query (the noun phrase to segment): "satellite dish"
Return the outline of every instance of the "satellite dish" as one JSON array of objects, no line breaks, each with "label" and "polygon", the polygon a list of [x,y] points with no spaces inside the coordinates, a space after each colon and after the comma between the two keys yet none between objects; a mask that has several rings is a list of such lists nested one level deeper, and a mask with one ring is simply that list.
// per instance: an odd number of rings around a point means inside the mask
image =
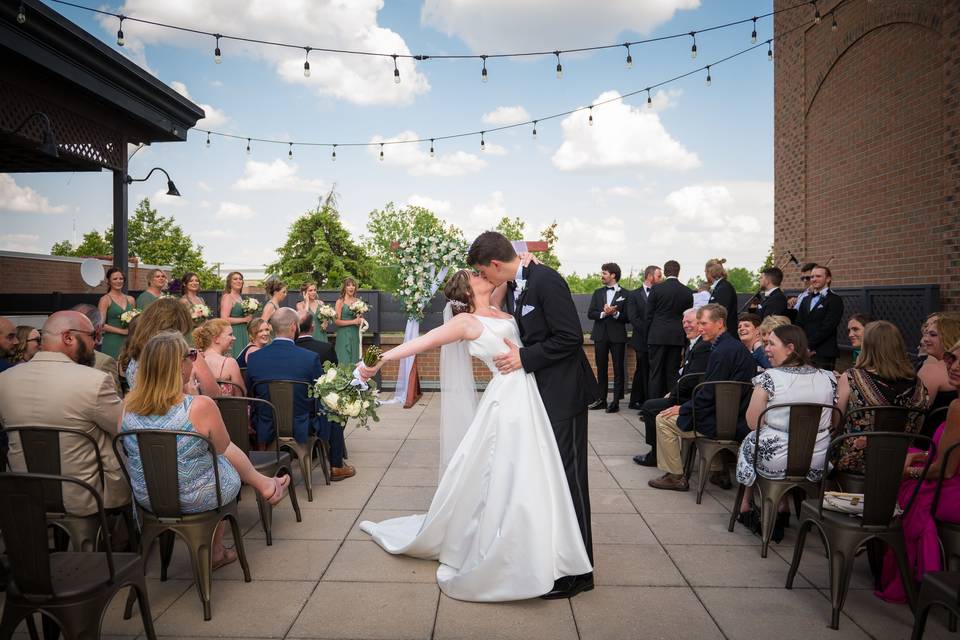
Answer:
[{"label": "satellite dish", "polygon": [[82,261],[80,267],[81,278],[88,286],[93,287],[100,285],[104,278],[104,272],[100,260],[93,258],[87,258]]}]

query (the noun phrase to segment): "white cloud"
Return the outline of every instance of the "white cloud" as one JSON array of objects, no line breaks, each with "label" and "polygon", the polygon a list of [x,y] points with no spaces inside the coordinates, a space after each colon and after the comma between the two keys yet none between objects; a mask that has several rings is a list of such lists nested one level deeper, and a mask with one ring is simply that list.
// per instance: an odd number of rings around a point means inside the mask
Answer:
[{"label": "white cloud", "polygon": [[[442,177],[457,176],[478,171],[486,167],[487,162],[477,155],[460,150],[442,154],[442,148],[436,150],[436,157],[431,158],[429,154],[429,142],[425,143],[387,144],[383,146],[384,156],[383,164],[405,168],[411,176],[438,176]],[[377,135],[370,140],[376,145],[369,147],[370,155],[379,158],[380,148],[377,143],[387,143],[396,141],[415,140],[420,138],[415,131],[405,131],[392,138],[387,138]],[[437,142],[435,149],[440,146]]]},{"label": "white cloud", "polygon": [[211,192],[212,188],[204,181],[200,180],[196,183],[199,189],[205,192]]},{"label": "white cloud", "polygon": [[500,156],[505,156],[509,154],[509,152],[507,148],[501,145],[494,143],[489,142],[485,142],[485,149],[484,153],[489,155]]},{"label": "white cloud", "polygon": [[237,237],[235,231],[222,229],[209,229],[207,230],[203,230],[191,232],[192,237],[200,239],[224,239]]},{"label": "white cloud", "polygon": [[[561,170],[568,171],[587,169],[629,167],[659,168],[677,170],[693,169],[701,164],[696,154],[687,150],[667,132],[655,111],[629,105],[619,100],[593,108],[594,126],[588,126],[588,111],[580,111],[567,116],[561,123],[563,142],[551,158],[554,166]],[[599,95],[594,104],[620,96],[616,91],[608,91]]]},{"label": "white cloud", "polygon": [[[204,111],[206,116],[197,122],[196,127],[203,129],[215,129],[226,123],[229,119],[224,112],[208,104],[196,102]],[[169,84],[176,92],[189,100],[193,101],[185,84],[179,81],[173,81]]]},{"label": "white cloud", "polygon": [[0,250],[15,251],[29,253],[44,253],[45,251],[40,247],[39,240],[39,235],[33,234],[0,234]]},{"label": "white cloud", "polygon": [[498,190],[491,193],[486,200],[478,203],[471,208],[469,216],[464,217],[448,215],[443,218],[462,229],[468,242],[484,231],[491,230],[495,228],[500,219],[507,215],[507,211],[504,194]]},{"label": "white cloud", "polygon": [[452,202],[445,200],[440,200],[417,194],[412,194],[407,200],[407,205],[421,207],[427,209],[436,214],[442,216],[450,213],[452,209]]},{"label": "white cloud", "polygon": [[[301,0],[211,0],[204,2],[189,0],[125,0],[115,12],[168,23],[193,26],[211,31],[266,40],[332,48],[361,50],[401,55],[411,53],[400,34],[378,25],[378,13],[383,4],[382,0],[328,0],[305,2]],[[215,68],[212,57],[213,39],[128,21],[124,25],[126,44],[122,52],[136,54],[141,65],[146,63],[142,54],[144,45],[173,45],[197,50],[212,69],[239,69],[251,59],[261,60],[272,66],[283,80],[308,87],[320,96],[330,96],[357,104],[406,104],[430,89],[427,78],[418,71],[413,60],[398,59],[402,82],[394,85],[393,60],[388,57],[337,55],[314,51],[310,53],[311,78],[303,76],[304,50],[221,40],[222,64]],[[115,34],[118,20],[103,15],[99,20],[105,32]]]},{"label": "white cloud", "polygon": [[66,212],[66,206],[60,205],[51,205],[48,199],[29,187],[17,185],[13,176],[0,172],[0,210],[4,210],[22,213],[55,214]]},{"label": "white cloud", "polygon": [[181,207],[187,205],[188,201],[184,198],[180,196],[173,196],[167,195],[167,189],[158,189],[150,198],[150,200],[153,205],[159,205],[175,207]]},{"label": "white cloud", "polygon": [[245,220],[250,219],[256,216],[256,212],[250,206],[243,204],[223,201],[220,205],[219,209],[215,214],[216,218],[222,220],[232,220],[236,219]]},{"label": "white cloud", "polygon": [[278,159],[270,163],[247,160],[245,164],[245,174],[232,187],[236,189],[254,191],[268,191],[272,190],[313,192],[319,194],[327,190],[327,185],[323,180],[303,178],[297,175],[299,168],[298,164]]},{"label": "white cloud", "polygon": [[482,116],[482,121],[485,123],[500,126],[508,125],[530,121],[531,117],[523,106],[519,105],[515,106],[499,106],[494,111],[487,113]]},{"label": "white cloud", "polygon": [[519,51],[542,50],[551,51],[559,47],[584,46],[614,41],[626,31],[644,35],[671,19],[678,10],[698,8],[700,0],[606,0],[602,2],[584,2],[580,0],[562,0],[517,2],[513,0],[425,0],[421,12],[421,23],[463,40],[474,53],[480,54],[508,50]]}]

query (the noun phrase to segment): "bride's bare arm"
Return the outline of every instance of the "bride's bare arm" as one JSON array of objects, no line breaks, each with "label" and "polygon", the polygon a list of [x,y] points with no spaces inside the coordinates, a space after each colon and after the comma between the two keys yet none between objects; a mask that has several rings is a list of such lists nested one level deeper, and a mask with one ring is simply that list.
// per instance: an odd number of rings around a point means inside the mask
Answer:
[{"label": "bride's bare arm", "polygon": [[361,363],[357,365],[363,378],[371,378],[387,361],[394,361],[421,353],[430,349],[462,340],[471,340],[476,338],[480,335],[482,328],[478,320],[467,313],[463,313],[456,316],[448,322],[415,339],[405,343],[386,352],[378,363],[373,367],[367,367]]},{"label": "bride's bare arm", "polygon": [[490,305],[498,309],[502,309],[503,301],[508,290],[507,283],[503,283],[495,288],[492,292],[490,298]]}]

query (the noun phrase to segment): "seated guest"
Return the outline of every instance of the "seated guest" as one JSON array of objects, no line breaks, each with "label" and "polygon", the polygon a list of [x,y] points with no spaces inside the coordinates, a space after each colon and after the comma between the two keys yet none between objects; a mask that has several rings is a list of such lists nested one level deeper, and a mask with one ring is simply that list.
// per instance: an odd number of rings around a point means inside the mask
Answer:
[{"label": "seated guest", "polygon": [[[855,365],[839,378],[837,406],[845,415],[854,409],[879,406],[896,406],[925,411],[927,406],[927,389],[914,372],[906,353],[905,343],[899,329],[891,323],[884,321],[875,321],[865,328],[862,343],[862,351]],[[864,474],[863,439],[848,439],[843,443],[838,466],[839,470],[857,474]],[[844,423],[845,433],[858,433],[873,430],[874,415],[868,412]],[[923,413],[912,415],[905,429],[909,433],[917,433],[921,428]]]},{"label": "seated guest", "polygon": [[863,332],[867,324],[873,322],[873,318],[866,314],[859,313],[851,315],[847,323],[848,337],[852,347],[852,360],[855,363],[862,349],[862,342]]},{"label": "seated guest", "polygon": [[295,342],[297,346],[308,350],[318,355],[320,359],[321,363],[332,362],[335,366],[338,362],[334,346],[327,342],[318,340],[313,337],[315,318],[314,314],[307,312],[299,312],[299,316],[298,335]]},{"label": "seated guest", "polygon": [[[178,430],[195,432],[210,439],[217,454],[221,498],[224,504],[231,502],[239,493],[241,482],[248,484],[273,504],[282,500],[291,476],[268,477],[256,472],[246,454],[232,443],[215,402],[203,396],[184,395],[183,390],[190,382],[192,365],[197,359],[197,350],[189,348],[179,331],[160,331],[141,347],[137,383],[125,399],[121,427],[122,432],[150,430]],[[209,450],[204,442],[195,438],[177,437],[177,468],[180,505],[183,513],[201,513],[218,508],[214,470]],[[150,510],[149,496],[143,469],[143,462],[136,438],[126,438],[123,443],[128,460],[128,469],[135,499],[146,510]],[[214,534],[211,552],[213,567],[217,568],[237,560],[236,552],[223,546],[224,525],[222,521]],[[150,309],[160,303],[162,299],[153,303]]]},{"label": "seated guest", "polygon": [[236,359],[240,367],[246,367],[249,355],[268,345],[272,339],[272,329],[270,323],[261,318],[253,318],[247,325],[246,329],[248,336],[248,344],[241,350]]},{"label": "seated guest", "polygon": [[813,358],[813,362],[816,366],[833,371],[838,350],[837,343],[837,331],[843,314],[844,304],[842,298],[830,290],[832,275],[828,267],[817,265],[811,271],[811,292],[800,301],[797,322],[805,331]]},{"label": "seated guest", "polygon": [[[119,393],[121,389],[117,360],[97,349],[95,353],[96,359],[93,367],[109,374],[113,380]],[[103,318],[99,310],[96,306],[89,304],[79,304],[72,307],[72,310],[84,314],[92,324],[97,334],[96,340],[98,348],[102,340],[102,336]],[[134,324],[132,321],[128,328],[128,340],[123,344],[125,349],[133,332]]]},{"label": "seated guest", "polygon": [[14,365],[12,359],[17,347],[17,333],[16,326],[7,318],[0,316],[0,372]]},{"label": "seated guest", "polygon": [[16,326],[17,345],[12,356],[11,361],[15,364],[29,361],[40,349],[40,333],[35,327],[28,325],[20,325]]},{"label": "seated guest", "polygon": [[740,340],[751,353],[760,370],[770,368],[771,364],[764,352],[764,342],[761,336],[759,328],[762,322],[761,318],[758,314],[744,312],[739,314],[738,319],[738,336]]},{"label": "seated guest", "polygon": [[[927,452],[914,449],[908,455],[903,471],[903,480],[898,497],[898,504],[906,506],[917,491],[910,509],[901,521],[907,549],[907,565],[916,568],[915,578],[919,581],[926,572],[942,570],[941,549],[937,531],[937,521],[960,524],[960,476],[957,472],[960,461],[960,451],[954,451],[949,460],[944,460],[943,455],[950,447],[960,441],[960,401],[955,400],[950,405],[946,419],[934,432],[935,454],[924,481],[920,480]],[[892,552],[887,551],[881,573],[881,590],[875,594],[885,601],[903,603],[908,601]],[[950,380],[955,388],[960,388],[960,341],[949,351],[941,356],[947,361]],[[949,465],[943,470],[944,478],[935,515],[932,511],[937,482],[944,464]]]},{"label": "seated guest", "polygon": [[[921,348],[926,355],[917,375],[923,382],[927,390],[931,412],[949,406],[958,396],[956,388],[951,385],[944,360],[945,346],[960,341],[960,315],[953,313],[941,313],[931,315],[924,326],[921,344]],[[934,415],[931,420],[925,420],[921,430],[922,434],[931,438],[939,423]]]},{"label": "seated guest", "polygon": [[[813,403],[833,405],[837,387],[835,374],[812,367],[804,332],[798,327],[788,325],[777,327],[768,338],[765,349],[772,365],[753,379],[754,389],[746,415],[748,425],[751,431],[743,441],[739,453],[737,467],[737,481],[747,487],[740,508],[739,522],[759,531],[759,513],[751,507],[752,488],[756,478],[753,461],[760,414],[769,406],[797,403]],[[768,479],[783,479],[787,467],[790,409],[771,409],[765,414],[761,432],[756,473]],[[833,412],[825,409],[821,417],[808,478],[812,482],[820,482],[830,440]],[[789,520],[789,508],[784,500],[780,505],[773,537],[776,542],[782,540],[784,528]]]},{"label": "seated guest", "polygon": [[[87,318],[76,311],[61,311],[51,315],[42,327],[41,351],[32,359],[0,374],[0,421],[7,427],[56,427],[74,429],[92,436],[99,448],[104,474],[103,496],[105,509],[116,508],[129,503],[129,489],[111,445],[112,436],[116,433],[121,413],[121,402],[110,375],[92,368],[94,360],[95,330]],[[88,440],[60,434],[61,473],[100,488],[96,455]],[[96,513],[96,503],[91,495],[78,486],[63,485],[64,502],[70,514],[83,516]],[[26,472],[26,465],[18,434],[14,431],[10,436],[9,464],[14,472]]]},{"label": "seated guest", "polygon": [[[256,397],[269,400],[269,389],[266,382],[273,380],[300,380],[312,384],[324,371],[319,355],[298,347],[293,343],[298,331],[298,319],[296,311],[290,308],[282,307],[272,315],[270,323],[275,337],[272,343],[258,350],[249,357],[246,374],[247,386]],[[314,401],[309,398],[305,387],[297,385],[294,392],[294,413],[293,436],[299,442],[304,442],[311,433],[316,432],[319,438],[329,441],[330,447],[331,480],[338,481],[355,475],[355,469],[342,461],[345,447],[343,425],[324,420],[318,420]],[[275,432],[272,419],[269,413],[258,408],[253,417],[259,447],[263,448],[275,438]]]},{"label": "seated guest", "polygon": [[[131,344],[121,357],[119,364],[125,375],[127,386],[132,390],[135,386],[140,352],[148,340],[162,331],[174,330],[185,336],[192,330],[193,324],[189,311],[174,298],[160,298],[154,302],[136,318],[136,328],[126,341]],[[220,395],[217,380],[201,353],[192,367],[192,375],[189,392],[215,397]]]},{"label": "seated guest", "polygon": [[193,331],[193,342],[195,347],[202,352],[206,365],[215,373],[221,396],[246,396],[246,389],[240,369],[232,355],[232,346],[236,339],[233,333],[231,324],[225,320],[218,318],[208,320]]},{"label": "seated guest", "polygon": [[788,300],[780,289],[783,278],[783,271],[777,267],[770,267],[765,269],[761,272],[759,285],[763,293],[758,310],[758,314],[763,318],[775,315],[785,316],[788,310]]},{"label": "seated guest", "polygon": [[792,324],[788,317],[780,315],[774,315],[765,317],[758,328],[760,333],[761,340],[765,342],[768,337],[776,327],[783,326],[788,326]]},{"label": "seated guest", "polygon": [[[683,464],[681,458],[681,440],[694,438],[693,428],[706,437],[716,437],[715,391],[713,386],[706,386],[692,399],[663,411],[657,417],[657,467],[665,472],[663,476],[649,481],[649,486],[658,489],[685,491],[689,490],[688,481],[683,475]],[[726,309],[719,305],[710,303],[697,310],[697,318],[703,340],[713,343],[703,382],[720,381],[735,381],[750,382],[756,373],[756,364],[746,347],[730,335],[726,326]],[[745,417],[749,396],[744,394],[737,431],[739,439],[748,433]],[[714,471],[710,481],[722,486],[723,471]],[[696,402],[697,424],[693,424],[692,410]],[[729,486],[729,477],[725,485]]]},{"label": "seated guest", "polygon": [[[642,466],[657,467],[657,442],[656,419],[660,412],[688,401],[699,380],[692,377],[678,382],[665,397],[648,399],[641,407],[640,415],[645,425],[645,441],[652,447],[647,454],[634,456],[633,461]],[[701,332],[696,317],[696,309],[688,309],[683,316],[683,329],[689,342],[684,351],[683,364],[679,372],[679,376],[690,374],[701,374],[705,372],[712,345],[701,337]]]}]

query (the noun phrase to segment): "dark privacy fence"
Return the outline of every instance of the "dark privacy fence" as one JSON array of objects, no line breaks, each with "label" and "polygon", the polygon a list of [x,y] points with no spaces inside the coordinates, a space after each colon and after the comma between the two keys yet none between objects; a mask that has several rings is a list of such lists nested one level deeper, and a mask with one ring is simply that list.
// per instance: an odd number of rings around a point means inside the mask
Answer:
[{"label": "dark privacy fence", "polygon": [[[844,316],[838,331],[838,341],[841,346],[849,347],[845,323],[851,314],[866,313],[877,319],[888,320],[900,328],[910,351],[914,351],[920,340],[921,326],[927,315],[939,309],[939,285],[910,285],[906,286],[884,286],[832,289],[844,299]],[[31,315],[44,315],[82,303],[96,304],[102,294],[54,293],[0,294],[0,315],[10,316]],[[372,311],[367,316],[371,333],[403,332],[406,320],[401,304],[389,293],[373,290],[359,292],[358,296],[370,305]],[[442,312],[445,302],[439,293],[430,304],[421,325],[421,331],[428,331],[442,323]],[[593,323],[586,317],[591,294],[575,294],[574,299],[584,332],[590,332]],[[214,314],[218,314],[222,291],[205,291],[200,294]],[[333,305],[340,292],[332,290],[319,292],[320,300]],[[283,305],[293,307],[302,299],[298,293],[288,295]],[[741,293],[738,304],[742,307],[751,296]],[[265,302],[266,295],[254,294],[249,296]],[[131,295],[135,296],[140,292],[132,290]]]}]

